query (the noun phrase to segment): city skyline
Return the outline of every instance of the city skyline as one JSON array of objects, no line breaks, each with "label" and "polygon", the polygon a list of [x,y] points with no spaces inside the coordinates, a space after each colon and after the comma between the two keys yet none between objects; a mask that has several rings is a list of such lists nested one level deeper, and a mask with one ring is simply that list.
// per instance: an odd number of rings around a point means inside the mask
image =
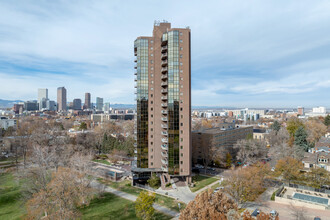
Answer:
[{"label": "city skyline", "polygon": [[[328,50],[330,43],[327,38],[329,34],[330,17],[329,13],[330,5],[327,1],[312,2],[302,1],[298,3],[255,1],[255,7],[245,1],[233,2],[214,1],[206,5],[186,1],[178,3],[178,7],[174,8],[169,5],[162,8],[157,7],[157,3],[150,3],[147,8],[134,1],[119,4],[103,1],[92,3],[86,1],[75,4],[68,2],[47,2],[36,4],[25,3],[15,5],[4,2],[0,3],[0,20],[4,21],[0,26],[2,31],[0,37],[0,76],[2,83],[0,90],[1,99],[16,100],[36,100],[36,88],[49,88],[49,99],[56,100],[56,88],[63,85],[67,90],[67,101],[78,97],[83,99],[85,91],[89,91],[95,97],[104,97],[104,102],[134,104],[134,90],[132,43],[137,35],[149,36],[151,32],[148,28],[153,21],[165,19],[175,26],[183,27],[188,24],[193,31],[192,40],[192,105],[246,107],[298,107],[329,106],[330,81],[328,72],[330,68]],[[177,13],[182,7],[186,8],[185,13]],[[137,16],[142,13],[146,16]]]}]

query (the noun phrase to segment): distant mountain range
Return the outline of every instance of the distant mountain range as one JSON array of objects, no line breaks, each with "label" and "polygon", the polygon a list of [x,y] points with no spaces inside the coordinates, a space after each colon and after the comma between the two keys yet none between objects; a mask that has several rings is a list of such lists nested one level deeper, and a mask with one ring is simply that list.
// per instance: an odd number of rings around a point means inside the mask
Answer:
[{"label": "distant mountain range", "polygon": [[4,100],[0,99],[0,108],[9,108],[13,107],[13,105],[18,103],[20,102],[24,102],[21,100]]}]

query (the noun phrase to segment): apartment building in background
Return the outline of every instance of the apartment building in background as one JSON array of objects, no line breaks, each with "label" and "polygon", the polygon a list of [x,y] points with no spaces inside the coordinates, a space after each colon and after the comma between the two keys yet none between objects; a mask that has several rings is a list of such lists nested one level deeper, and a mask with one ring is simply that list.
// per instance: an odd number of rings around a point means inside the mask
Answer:
[{"label": "apartment building in background", "polygon": [[233,123],[222,123],[218,127],[206,129],[197,130],[192,132],[192,139],[193,159],[194,163],[203,164],[204,158],[209,153],[209,149],[214,148],[224,148],[224,152],[231,152],[234,145],[238,140],[245,139],[249,136],[253,137],[253,126],[238,126]]},{"label": "apartment building in background", "polygon": [[58,110],[59,112],[63,112],[67,111],[67,89],[66,91],[65,87],[59,87],[57,90],[57,104]]},{"label": "apartment building in background", "polygon": [[155,22],[152,37],[139,37],[134,41],[136,95],[137,109],[135,129],[136,133],[135,156],[135,168],[133,168],[133,183],[147,179],[153,173],[157,173],[161,178],[162,186],[170,181],[171,178],[176,177],[183,181],[191,182],[191,116],[191,58],[190,28],[171,28],[171,24],[167,22]]}]

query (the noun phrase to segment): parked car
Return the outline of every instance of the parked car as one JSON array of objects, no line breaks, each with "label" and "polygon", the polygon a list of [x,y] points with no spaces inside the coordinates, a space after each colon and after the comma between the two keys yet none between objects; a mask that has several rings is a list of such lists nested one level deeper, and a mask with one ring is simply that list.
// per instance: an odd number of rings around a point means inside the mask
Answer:
[{"label": "parked car", "polygon": [[321,220],[321,218],[319,217],[314,217],[314,220]]},{"label": "parked car", "polygon": [[276,210],[272,210],[271,212],[270,210],[270,215],[273,217],[279,216],[279,214]]},{"label": "parked car", "polygon": [[215,171],[215,168],[207,167],[207,170]]},{"label": "parked car", "polygon": [[254,217],[258,216],[260,213],[259,209],[255,209],[252,213],[251,216]]}]

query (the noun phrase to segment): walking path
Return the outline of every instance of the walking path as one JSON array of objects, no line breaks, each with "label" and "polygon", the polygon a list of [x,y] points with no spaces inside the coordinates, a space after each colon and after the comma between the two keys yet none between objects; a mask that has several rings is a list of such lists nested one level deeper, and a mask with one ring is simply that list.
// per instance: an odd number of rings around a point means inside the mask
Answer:
[{"label": "walking path", "polygon": [[220,180],[218,180],[202,188],[195,192],[194,192],[196,195],[205,190],[212,187],[213,186],[217,184],[220,186],[219,183]]},{"label": "walking path", "polygon": [[[93,181],[91,185],[92,185],[92,187],[100,189],[104,188],[105,191],[116,195],[125,199],[135,202],[137,198],[137,196],[132,195],[118,190],[105,185],[100,183],[96,181]],[[177,212],[169,209],[165,207],[161,206],[157,204],[154,204],[153,206],[156,210],[166,214],[172,217],[178,217],[180,213]]]}]

